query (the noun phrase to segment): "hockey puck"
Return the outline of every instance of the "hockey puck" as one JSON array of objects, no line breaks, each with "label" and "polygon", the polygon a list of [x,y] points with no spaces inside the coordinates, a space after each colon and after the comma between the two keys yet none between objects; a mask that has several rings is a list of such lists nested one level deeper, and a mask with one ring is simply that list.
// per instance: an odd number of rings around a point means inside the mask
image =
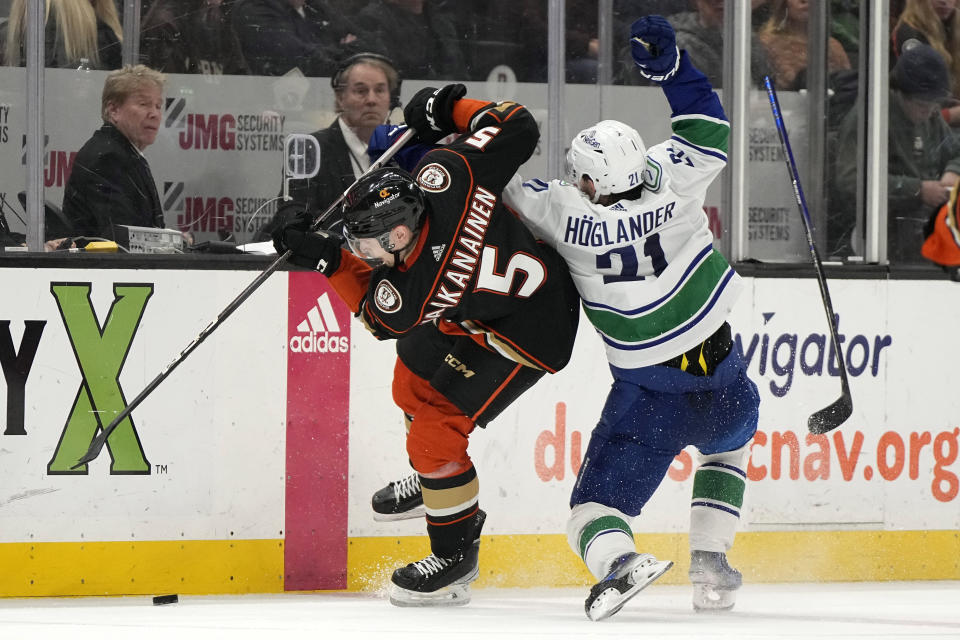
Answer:
[{"label": "hockey puck", "polygon": [[152,600],[154,605],[163,605],[177,603],[178,601],[178,594],[172,594],[168,595],[155,596]]}]

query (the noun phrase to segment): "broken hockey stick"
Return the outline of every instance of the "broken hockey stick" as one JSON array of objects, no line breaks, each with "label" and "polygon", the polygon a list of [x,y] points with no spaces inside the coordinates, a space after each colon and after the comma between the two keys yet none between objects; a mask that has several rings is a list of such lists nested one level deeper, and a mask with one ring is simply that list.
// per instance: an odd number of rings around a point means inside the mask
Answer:
[{"label": "broken hockey stick", "polygon": [[[100,453],[106,441],[115,428],[130,415],[135,408],[165,379],[171,374],[173,370],[211,334],[293,254],[288,250],[272,263],[233,300],[223,310],[214,321],[202,330],[190,344],[182,351],[105,427],[101,430],[91,442],[87,451],[71,469],[76,469],[95,459]],[[370,167],[354,184],[369,173],[381,167],[417,133],[409,127]],[[342,202],[352,184],[312,223],[311,230],[319,229]]]},{"label": "broken hockey stick", "polygon": [[801,213],[808,244],[813,261],[822,299],[830,329],[832,343],[837,356],[842,392],[840,397],[829,405],[811,415],[808,420],[808,428],[811,433],[824,434],[838,427],[851,416],[853,408],[847,373],[838,337],[837,323],[823,270],[823,266],[813,239],[812,224],[801,186],[798,172],[783,119],[777,95],[770,77],[766,75],[765,83],[774,119],[787,165],[792,181],[795,198]]}]

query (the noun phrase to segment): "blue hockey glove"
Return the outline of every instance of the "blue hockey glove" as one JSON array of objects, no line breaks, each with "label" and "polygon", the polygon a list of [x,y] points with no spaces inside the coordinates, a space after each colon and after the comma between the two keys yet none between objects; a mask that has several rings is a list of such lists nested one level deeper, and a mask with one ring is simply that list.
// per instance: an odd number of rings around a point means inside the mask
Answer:
[{"label": "blue hockey glove", "polygon": [[641,75],[655,82],[664,82],[670,78],[676,73],[679,63],[679,52],[676,42],[675,33],[670,23],[663,16],[653,15],[643,17],[635,21],[631,27],[631,51],[634,62],[639,67]]},{"label": "blue hockey glove", "polygon": [[293,253],[287,260],[292,264],[318,271],[327,276],[332,275],[339,267],[341,259],[340,249],[342,242],[341,238],[335,234],[323,230],[309,231],[309,221],[306,217],[300,216],[275,230],[272,235],[274,246],[278,254],[282,254],[289,250]]},{"label": "blue hockey glove", "polygon": [[404,108],[404,115],[405,123],[417,131],[417,141],[422,143],[433,144],[451,133],[457,133],[457,129],[453,119],[453,110],[455,103],[465,95],[467,90],[464,84],[447,84],[439,89],[432,87],[427,87],[419,91],[409,100]]},{"label": "blue hockey glove", "polygon": [[[380,125],[375,128],[368,144],[367,153],[372,163],[378,160],[382,155],[408,128],[406,125]],[[413,173],[416,166],[425,154],[435,146],[419,143],[409,142],[395,154],[392,159],[396,164],[409,173]]]}]

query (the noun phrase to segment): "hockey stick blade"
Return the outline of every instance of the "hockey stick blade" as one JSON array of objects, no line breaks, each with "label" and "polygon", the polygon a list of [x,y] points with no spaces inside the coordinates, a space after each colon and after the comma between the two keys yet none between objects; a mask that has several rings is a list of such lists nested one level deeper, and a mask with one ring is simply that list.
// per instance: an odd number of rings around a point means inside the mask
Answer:
[{"label": "hockey stick blade", "polygon": [[839,397],[836,401],[811,415],[808,420],[808,430],[813,434],[820,435],[825,434],[835,429],[845,422],[851,415],[853,410],[852,399],[847,392]]},{"label": "hockey stick blade", "polygon": [[[292,251],[288,249],[255,278],[242,292],[224,308],[214,321],[207,325],[187,347],[182,351],[105,427],[93,438],[86,452],[71,469],[75,470],[97,458],[110,435],[118,425],[130,415],[133,411],[183,360],[211,334],[292,255]],[[409,127],[365,172],[364,176],[381,167],[417,133]],[[356,181],[310,225],[312,230],[318,229],[344,199],[348,191],[352,188]]]},{"label": "hockey stick blade", "polygon": [[71,467],[71,470],[75,470],[96,459],[99,455],[106,441],[107,433],[106,429],[102,429],[92,441],[86,453],[80,457],[77,463]]},{"label": "hockey stick blade", "polygon": [[814,434],[824,434],[838,427],[852,415],[852,398],[850,393],[848,377],[837,329],[838,319],[834,313],[831,299],[821,260],[814,241],[812,224],[801,184],[799,175],[775,89],[769,75],[764,79],[775,124],[777,129],[786,165],[791,179],[796,202],[799,209],[818,283],[824,310],[826,314],[833,348],[836,354],[842,393],[839,399],[826,407],[816,412],[808,418],[808,430]]}]

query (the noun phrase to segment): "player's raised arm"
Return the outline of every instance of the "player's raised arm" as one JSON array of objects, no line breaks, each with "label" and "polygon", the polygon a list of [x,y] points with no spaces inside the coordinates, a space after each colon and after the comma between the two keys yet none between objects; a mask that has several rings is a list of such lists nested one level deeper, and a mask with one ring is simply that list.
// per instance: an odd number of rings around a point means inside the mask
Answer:
[{"label": "player's raised arm", "polygon": [[670,105],[672,135],[670,139],[651,148],[647,156],[648,167],[645,181],[649,190],[658,191],[669,180],[671,191],[702,198],[710,183],[726,165],[730,127],[719,100],[706,76],[698,70],[686,52],[678,49],[673,28],[667,20],[659,16],[646,16],[635,21],[632,26],[631,53],[641,74],[659,84]]},{"label": "player's raised arm", "polygon": [[[677,117],[693,115],[706,116],[726,124],[727,120],[719,99],[705,75],[696,68],[686,52],[678,49],[673,28],[667,20],[660,16],[646,16],[635,21],[631,27],[631,50],[632,56],[642,75],[660,85],[671,107],[674,132],[678,129]],[[726,139],[729,133],[729,127],[711,127],[700,132],[692,131],[693,141],[726,150]]]},{"label": "player's raised arm", "polygon": [[421,165],[437,160],[438,156],[448,156],[440,162],[450,162],[449,153],[457,156],[469,167],[471,174],[482,181],[484,187],[493,192],[500,192],[514,173],[534,152],[539,136],[539,130],[534,118],[523,105],[508,101],[499,103],[465,98],[466,88],[461,84],[451,84],[437,89],[430,87],[421,90],[409,101],[404,110],[405,122],[417,131],[420,142],[432,143],[452,134],[461,134],[455,140],[430,153],[421,161]]}]

